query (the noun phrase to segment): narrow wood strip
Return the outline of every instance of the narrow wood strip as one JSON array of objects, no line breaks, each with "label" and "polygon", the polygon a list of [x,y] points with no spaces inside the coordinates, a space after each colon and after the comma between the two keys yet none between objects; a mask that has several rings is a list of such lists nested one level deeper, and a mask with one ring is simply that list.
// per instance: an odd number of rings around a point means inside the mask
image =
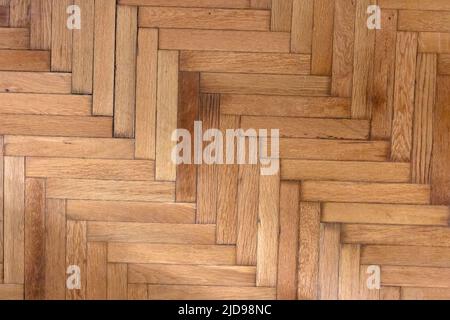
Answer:
[{"label": "narrow wood strip", "polygon": [[414,115],[413,126],[412,159],[412,183],[430,184],[431,175],[431,161],[433,142],[433,111],[435,106],[437,63],[437,55],[425,54],[419,54],[417,62]]},{"label": "narrow wood strip", "polygon": [[46,235],[45,238],[45,299],[52,300],[65,300],[66,284],[66,201],[64,200],[47,199],[46,207],[45,224]]},{"label": "narrow wood strip", "polygon": [[[71,265],[79,269],[80,273],[79,283],[81,288],[75,289],[66,288],[66,300],[84,300],[86,297],[86,268],[87,246],[86,229],[87,227],[86,222],[80,221],[67,221],[66,230],[66,265],[68,269]],[[72,273],[77,271],[71,270]],[[47,196],[52,197],[48,193]]]},{"label": "narrow wood strip", "polygon": [[200,245],[186,245],[168,244],[110,243],[108,245],[108,261],[120,263],[153,263],[176,264],[194,264],[217,265],[235,265],[236,256],[234,246]]},{"label": "narrow wood strip", "polygon": [[105,0],[95,0],[95,14],[94,21],[95,25],[94,44],[94,67],[93,90],[93,115],[99,115],[112,116],[114,105],[114,85],[115,81],[114,76],[115,68],[116,14],[116,5],[115,1]]},{"label": "narrow wood strip", "polygon": [[378,0],[378,5],[382,8],[396,9],[413,10],[450,10],[450,4],[445,0],[421,1],[423,0]]},{"label": "narrow wood strip", "polygon": [[444,206],[395,205],[385,204],[340,203],[332,203],[328,202],[323,204],[322,221],[328,223],[333,222],[340,223],[385,224],[414,225],[447,226],[450,218],[450,211],[448,207]]},{"label": "narrow wood strip", "polygon": [[27,159],[26,170],[26,175],[29,177],[54,178],[84,179],[115,180],[154,181],[154,162],[145,160],[117,160],[83,159],[31,157]]},{"label": "narrow wood strip", "polygon": [[30,40],[29,29],[25,28],[0,28],[0,49],[29,49],[29,44]]},{"label": "narrow wood strip", "polygon": [[373,266],[366,265],[361,261],[359,262],[361,263],[359,277],[360,277],[359,294],[357,298],[359,300],[380,300],[381,291],[381,287],[380,289],[374,288],[369,287],[368,282],[370,278],[368,278],[374,276],[369,268]]},{"label": "narrow wood strip", "polygon": [[55,73],[33,72],[14,72],[0,71],[0,92],[15,93],[13,92],[22,93],[42,93],[67,94],[71,93],[71,74],[65,73]]},{"label": "narrow wood strip", "polygon": [[254,287],[256,276],[256,268],[247,266],[225,266],[203,265],[178,265],[156,264],[129,264],[129,283],[142,283],[174,285],[196,285],[219,286],[224,286],[228,287],[233,286]]},{"label": "narrow wood strip", "polygon": [[351,97],[352,93],[354,51],[355,29],[355,23],[356,3],[351,0],[337,0],[335,3],[334,18],[333,52],[332,71],[332,85],[331,94],[341,97]]},{"label": "narrow wood strip", "polygon": [[263,116],[275,116],[321,118],[346,118],[350,117],[350,110],[351,100],[346,98],[320,97],[280,96],[223,94],[221,97],[221,114]]},{"label": "narrow wood strip", "polygon": [[[194,131],[194,122],[198,120],[199,112],[199,74],[191,72],[180,72],[179,87],[178,121],[177,127],[180,129],[184,129],[189,131],[191,138],[195,136]],[[197,166],[192,163],[190,164],[181,164],[177,166],[176,193],[176,202],[196,202],[197,196]],[[191,157],[194,153],[194,141],[191,139],[190,145],[191,149]]]},{"label": "narrow wood strip", "polygon": [[116,46],[115,55],[116,53],[115,84],[114,111],[114,137],[130,138],[134,137],[135,130],[134,126],[135,116],[136,82],[137,24],[137,7],[117,6]]},{"label": "narrow wood strip", "polygon": [[440,11],[425,11],[423,9],[419,10],[399,10],[399,30],[404,31],[411,31],[434,32],[450,32],[450,12]]},{"label": "narrow wood strip", "polygon": [[24,281],[25,299],[30,300],[42,300],[45,296],[45,260],[46,250],[45,245],[46,229],[45,212],[46,208],[45,199],[45,180],[39,179],[27,179],[25,193],[25,227],[24,231],[25,239],[25,256],[24,254],[25,269],[24,273],[25,277]]},{"label": "narrow wood strip", "polygon": [[420,32],[419,35],[419,44],[418,51],[425,53],[450,53],[450,33],[440,33]]},{"label": "narrow wood strip", "polygon": [[110,300],[126,300],[128,295],[127,280],[127,264],[107,264],[107,299]]},{"label": "narrow wood strip", "polygon": [[406,287],[402,287],[401,290],[401,298],[404,300],[450,300],[450,289],[442,288],[424,288]]},{"label": "narrow wood strip", "polygon": [[74,5],[76,5],[80,8],[82,15],[82,32],[78,31],[73,33],[73,45],[72,68],[72,72],[73,76],[72,81],[72,92],[80,94],[92,94],[93,90],[93,70],[94,48],[94,13],[95,7],[94,0],[74,0]]},{"label": "narrow wood strip", "polygon": [[24,238],[25,220],[24,205],[25,197],[24,158],[20,157],[4,157],[4,219],[3,223],[4,245],[3,259],[4,275],[4,284],[24,284]]},{"label": "narrow wood strip", "polygon": [[272,0],[271,9],[271,31],[287,32],[291,32],[292,11],[293,5],[293,0]]},{"label": "narrow wood strip", "polygon": [[382,272],[381,281],[383,285],[391,286],[414,287],[445,288],[450,288],[450,268],[438,268],[424,267],[382,266]]},{"label": "narrow wood strip", "polygon": [[292,18],[291,35],[291,51],[296,53],[300,53],[311,54],[312,50],[313,18],[314,20],[314,0],[293,0]]},{"label": "narrow wood strip", "polygon": [[[381,244],[386,245],[402,245],[431,246],[446,247],[450,246],[450,232],[449,228],[445,227],[415,226],[375,225],[347,224],[342,226],[341,242],[346,243]],[[415,234],[413,238],[411,238],[411,234]]]},{"label": "narrow wood strip", "polygon": [[273,32],[237,31],[211,30],[179,29],[160,29],[159,48],[164,50],[189,50],[212,51],[226,51],[249,52],[281,52],[288,53],[290,50],[290,33]]},{"label": "narrow wood strip", "polygon": [[138,34],[137,64],[136,75],[136,112],[135,127],[136,125],[135,140],[136,146],[135,153],[135,157],[139,159],[155,159],[156,124],[157,94],[157,81],[158,55],[157,51],[158,39],[158,31],[155,29],[139,29]]},{"label": "narrow wood strip", "polygon": [[303,185],[303,200],[308,201],[364,202],[371,203],[386,203],[409,204],[430,204],[430,186],[426,185],[404,184],[367,183],[340,182],[324,181],[306,181]]},{"label": "narrow wood strip", "polygon": [[20,284],[0,284],[0,299],[3,300],[24,300],[24,286]]},{"label": "narrow wood strip", "polygon": [[319,257],[318,284],[318,298],[321,300],[337,300],[338,298],[339,281],[340,239],[340,224],[331,224],[327,223],[325,224],[321,224],[320,230]]},{"label": "narrow wood strip", "polygon": [[107,284],[108,286],[107,277],[107,244],[99,242],[87,242],[87,254],[86,279],[86,298],[90,300],[106,300],[107,296]]},{"label": "narrow wood strip", "polygon": [[335,2],[327,0],[314,0],[314,25],[312,37],[312,57],[311,74],[316,75],[331,76],[332,72],[333,52],[333,40],[334,20]]},{"label": "narrow wood strip", "polygon": [[[4,137],[0,135],[0,221],[4,221],[4,154],[5,156],[4,149]],[[3,243],[4,239],[3,234],[3,222],[2,224],[0,238],[0,252],[3,252]],[[3,254],[0,254],[0,263],[3,264]],[[3,274],[3,266],[2,264],[1,270],[2,276]],[[3,275],[1,278],[3,279]],[[0,283],[4,283],[1,281]]]},{"label": "narrow wood strip", "polygon": [[278,75],[247,74],[235,73],[202,73],[201,77],[200,88],[203,93],[224,93],[247,94],[278,95],[322,96],[328,95],[330,88],[330,77],[314,76]]},{"label": "narrow wood strip", "polygon": [[181,7],[179,6],[188,7],[200,7],[223,8],[249,8],[250,4],[249,0],[173,0],[169,2],[165,0],[118,0],[119,4],[127,5],[144,6],[158,6]]},{"label": "narrow wood strip", "polygon": [[438,56],[438,74],[443,75],[450,75],[450,54],[442,54]]},{"label": "narrow wood strip", "polygon": [[47,190],[47,196],[51,198],[62,199],[97,200],[114,200],[137,201],[173,201],[175,188],[173,183],[167,182],[133,181],[97,180],[71,179],[53,179],[48,179]]},{"label": "narrow wood strip", "polygon": [[187,203],[170,203],[115,201],[95,201],[73,200],[68,200],[67,207],[67,214],[69,219],[77,220],[96,221],[156,223],[182,223],[189,224],[195,222],[195,204]]},{"label": "narrow wood strip", "polygon": [[392,136],[391,142],[392,148],[391,158],[395,161],[410,161],[411,157],[413,124],[414,100],[415,79],[417,48],[417,34],[411,33],[399,32],[397,35],[396,59],[393,113]]},{"label": "narrow wood strip", "polygon": [[353,245],[345,244],[341,246],[340,260],[339,273],[339,300],[359,300],[360,273],[360,245]]},{"label": "narrow wood strip", "polygon": [[30,27],[30,10],[31,0],[10,0],[10,20],[9,27]]},{"label": "narrow wood strip", "polygon": [[30,36],[30,45],[31,49],[49,50],[51,49],[52,29],[52,0],[32,0],[31,3],[31,9]]},{"label": "narrow wood strip", "polygon": [[381,287],[380,294],[380,300],[392,300],[390,301],[400,300],[402,294],[401,291],[402,289],[399,287]]},{"label": "narrow wood strip", "polygon": [[147,289],[147,285],[145,284],[133,284],[129,283],[128,286],[128,295],[127,299],[130,300],[147,300],[148,298]]},{"label": "narrow wood strip", "polygon": [[0,50],[0,69],[7,71],[50,71],[50,51],[23,50]]},{"label": "narrow wood strip", "polygon": [[0,4],[0,27],[8,27],[9,25],[9,8],[1,3]]},{"label": "narrow wood strip", "polygon": [[[147,28],[178,28],[197,29],[242,30],[269,31],[270,23],[270,13],[265,10],[253,10],[249,9],[245,10],[227,9],[186,8],[179,7],[175,8],[171,7],[141,7],[139,10],[139,26]],[[285,30],[276,30],[280,32]]]},{"label": "narrow wood strip", "polygon": [[54,72],[72,72],[72,58],[73,48],[72,44],[73,36],[73,31],[67,27],[67,19],[68,17],[66,11],[69,6],[73,4],[73,0],[52,0],[52,21],[51,60],[52,63],[51,68]]},{"label": "narrow wood strip", "polygon": [[258,208],[257,259],[257,264],[256,285],[262,287],[275,287],[277,283],[278,252],[280,227],[279,216],[280,194],[280,177],[279,173],[272,175],[261,175],[259,179],[259,197]]},{"label": "narrow wood strip", "polygon": [[250,0],[250,6],[251,8],[266,9],[271,9],[272,4],[271,2],[273,1],[269,0]]}]

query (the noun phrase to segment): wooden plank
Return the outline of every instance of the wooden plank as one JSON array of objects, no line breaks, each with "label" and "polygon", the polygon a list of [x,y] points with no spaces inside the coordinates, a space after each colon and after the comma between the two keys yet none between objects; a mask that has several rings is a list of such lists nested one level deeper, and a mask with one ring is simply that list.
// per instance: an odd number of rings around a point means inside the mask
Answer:
[{"label": "wooden plank", "polygon": [[412,155],[412,183],[430,184],[431,175],[431,161],[433,142],[433,111],[435,106],[437,61],[437,55],[427,54],[419,54],[417,60],[416,84],[413,128]]},{"label": "wooden plank", "polygon": [[370,245],[368,246],[363,246],[361,252],[361,263],[373,265],[410,266],[437,267],[441,267],[446,268],[450,267],[450,251],[448,248],[438,247],[408,246],[382,246]]},{"label": "wooden plank", "polygon": [[374,139],[390,139],[392,128],[392,119],[394,95],[395,68],[397,32],[397,11],[391,10],[384,10],[381,19],[382,29],[376,31],[376,37],[374,63],[374,73],[372,85],[372,122],[371,137]]},{"label": "wooden plank", "polygon": [[159,51],[158,56],[158,79],[157,102],[156,150],[156,180],[176,181],[176,166],[171,157],[172,151],[176,144],[171,138],[173,133],[177,128],[178,91],[178,69],[179,53],[175,51]]},{"label": "wooden plank", "polygon": [[269,31],[270,23],[270,13],[265,10],[253,10],[249,9],[245,10],[227,9],[186,8],[178,7],[141,7],[139,10],[139,27],[150,28],[178,28],[195,29],[244,30]]},{"label": "wooden plank", "polygon": [[[3,243],[4,239],[3,235],[3,231],[4,209],[4,154],[4,137],[0,135],[0,219],[2,227],[0,228],[1,232],[0,237],[0,252],[3,253]],[[0,263],[3,264],[3,254],[0,254]],[[3,277],[2,275],[0,283],[3,283]],[[3,267],[2,265],[0,269],[2,273],[3,271]]]},{"label": "wooden plank", "polygon": [[108,273],[107,264],[107,244],[99,242],[88,242],[87,245],[86,288],[86,298],[90,300],[106,300],[107,296],[107,277]]},{"label": "wooden plank", "polygon": [[73,49],[72,45],[73,35],[73,31],[67,27],[67,19],[68,17],[66,11],[69,6],[73,4],[73,0],[52,0],[52,27],[51,50],[51,59],[52,63],[51,68],[54,72],[72,72],[72,57]]},{"label": "wooden plank", "polygon": [[438,74],[443,75],[450,75],[450,55],[448,54],[442,54],[438,56],[438,71],[437,69]]},{"label": "wooden plank", "polygon": [[95,25],[94,44],[94,62],[93,95],[93,115],[101,115],[112,116],[114,107],[114,87],[115,81],[114,76],[115,68],[116,14],[116,5],[115,1],[105,0],[95,0],[95,16],[94,21]]},{"label": "wooden plank", "polygon": [[29,35],[29,29],[25,28],[0,28],[0,49],[28,49],[29,47],[30,36]]},{"label": "wooden plank", "polygon": [[[181,72],[179,82],[179,100],[177,118],[178,116],[178,128],[188,130],[192,138],[195,136],[194,129],[194,122],[198,120],[199,106],[199,73]],[[194,164],[181,164],[177,166],[176,195],[176,202],[196,202],[197,194],[197,166]],[[194,153],[194,141],[191,140],[190,144],[191,148],[191,157]]]},{"label": "wooden plank", "polygon": [[326,161],[304,160],[281,160],[281,178],[287,180],[322,180],[355,181],[378,182],[402,182],[406,183],[410,181],[411,171],[411,167],[409,163],[375,162],[343,161]]},{"label": "wooden plank", "polygon": [[67,221],[66,230],[66,267],[74,266],[79,268],[80,274],[80,289],[66,289],[66,300],[84,300],[86,297],[86,261],[87,253],[86,222],[80,221]]},{"label": "wooden plank", "polygon": [[23,50],[0,50],[0,69],[7,71],[50,71],[50,51]]},{"label": "wooden plank", "polygon": [[238,209],[238,226],[236,247],[237,259],[237,265],[256,265],[257,259],[257,227],[258,213],[259,193],[254,190],[258,190],[260,174],[259,167],[256,165],[240,165],[239,168],[238,191],[237,203]]},{"label": "wooden plank", "polygon": [[73,34],[73,42],[72,71],[73,76],[72,81],[72,92],[80,94],[92,94],[93,90],[93,72],[94,50],[94,11],[95,9],[94,0],[74,0],[74,5],[76,5],[80,8],[82,15],[82,30],[76,30]]},{"label": "wooden plank", "polygon": [[175,188],[173,183],[167,182],[135,181],[98,180],[74,179],[53,179],[48,179],[47,190],[47,197],[58,199],[102,200],[148,201],[173,201]]},{"label": "wooden plank", "polygon": [[271,9],[272,4],[272,0],[250,0],[250,6],[251,8],[266,9]]},{"label": "wooden plank", "polygon": [[195,204],[183,203],[163,203],[116,201],[95,201],[73,200],[68,200],[67,207],[67,212],[68,218],[75,220],[98,221],[125,222],[158,223],[182,223],[189,224],[195,222]]},{"label": "wooden plank", "polygon": [[321,181],[305,181],[303,185],[303,192],[302,196],[304,201],[349,202],[384,203],[409,204],[430,204],[430,186],[425,185],[405,184],[368,183]]},{"label": "wooden plank", "polygon": [[147,285],[145,284],[128,284],[128,300],[146,300],[148,299],[147,290],[148,292]]},{"label": "wooden plank", "polygon": [[238,31],[212,30],[178,29],[160,29],[159,38],[159,48],[163,50],[189,50],[212,51],[226,51],[249,52],[281,52],[288,53],[290,50],[290,33],[274,32]]},{"label": "wooden plank", "polygon": [[107,300],[126,300],[128,295],[127,280],[127,264],[107,264]]},{"label": "wooden plank", "polygon": [[326,96],[330,90],[330,77],[314,76],[278,75],[245,74],[241,73],[201,73],[200,89],[204,93],[233,93],[237,94],[286,95],[315,96]]},{"label": "wooden plank", "polygon": [[425,11],[423,9],[419,10],[399,10],[399,24],[398,28],[402,31],[411,31],[434,32],[450,32],[450,12],[440,11]]},{"label": "wooden plank", "polygon": [[371,114],[371,107],[369,99],[368,100],[370,89],[370,80],[373,73],[373,63],[375,43],[375,30],[370,30],[367,26],[367,9],[371,4],[376,4],[376,0],[360,0],[356,2],[356,12],[355,27],[354,60],[353,64],[354,68],[353,75],[353,95],[352,114],[353,118],[364,119],[370,118]]},{"label": "wooden plank", "polygon": [[401,205],[379,204],[345,203],[332,203],[328,202],[323,204],[322,210],[322,221],[328,223],[332,222],[341,223],[384,224],[413,225],[447,226],[450,218],[450,211],[448,207],[444,206]]},{"label": "wooden plank", "polygon": [[66,204],[66,200],[61,200],[47,199],[46,207],[45,224],[46,233],[45,240],[45,299],[52,300],[61,300],[65,299],[66,285]]},{"label": "wooden plank", "polygon": [[23,135],[61,136],[88,137],[111,137],[112,129],[112,118],[103,117],[62,116],[30,115],[10,115],[4,114],[0,119],[0,134]]},{"label": "wooden plank", "polygon": [[183,71],[220,72],[245,73],[272,74],[301,74],[306,75],[310,73],[311,55],[278,53],[256,53],[234,52],[208,51],[181,51],[180,58],[180,69]]},{"label": "wooden plank", "polygon": [[140,223],[118,222],[88,222],[88,229],[87,236],[89,241],[114,242],[134,242],[157,243],[200,244],[215,244],[215,225],[179,224],[158,224]]},{"label": "wooden plank", "polygon": [[371,266],[363,264],[360,260],[361,265],[359,275],[360,279],[359,290],[359,296],[356,298],[359,300],[380,300],[381,290],[381,288],[377,289],[378,288],[370,288],[368,284],[369,278],[370,277],[372,276],[372,272],[370,271],[369,267],[373,267]]},{"label": "wooden plank", "polygon": [[249,0],[173,0],[169,2],[165,0],[119,0],[118,3],[124,5],[147,6],[158,6],[181,7],[200,7],[223,8],[249,8],[250,4]]},{"label": "wooden plank", "polygon": [[172,285],[168,286],[162,285],[149,285],[148,289],[149,299],[152,300],[183,300],[187,299],[192,300],[242,300],[246,299],[257,300],[273,300],[276,296],[276,288],[252,287],[235,287],[213,286],[190,286]]},{"label": "wooden plank", "polygon": [[393,301],[396,300],[400,300],[401,296],[401,288],[399,287],[381,287],[380,294],[380,300],[389,300]]},{"label": "wooden plank", "polygon": [[[350,224],[346,224],[342,226],[341,242],[346,243],[378,244],[389,245],[406,245],[446,247],[450,246],[450,231],[448,227],[416,226],[375,225]],[[415,234],[413,238],[411,238],[411,234]]]},{"label": "wooden plank", "polygon": [[[216,223],[217,215],[217,201],[218,197],[217,193],[218,183],[218,165],[213,163],[204,163],[201,160],[199,168],[198,166],[197,185],[197,208],[196,223],[200,223],[209,224]],[[211,129],[219,128],[220,121],[219,123],[220,95],[200,95],[199,118],[202,123],[202,127],[204,131]],[[205,141],[200,144],[202,151],[209,145]],[[207,153],[201,153],[201,157]]]},{"label": "wooden plank", "polygon": [[355,25],[356,3],[351,0],[339,0],[335,1],[334,18],[333,51],[332,66],[332,83],[331,94],[341,97],[351,97],[352,93],[354,51],[355,29]]},{"label": "wooden plank", "polygon": [[0,113],[11,114],[24,114],[47,115],[74,116],[90,116],[92,101],[90,96],[78,95],[41,94],[8,93],[0,93],[0,99],[5,102],[0,107]]},{"label": "wooden plank", "polygon": [[435,0],[431,1],[415,0],[378,0],[378,5],[382,8],[396,9],[413,10],[450,10],[450,4],[445,0]]},{"label": "wooden plank", "polygon": [[135,124],[136,128],[135,137],[136,148],[135,153],[135,157],[139,159],[155,159],[156,124],[157,94],[157,71],[158,55],[157,51],[158,39],[158,33],[156,29],[139,29],[138,34],[137,64],[136,75],[136,115]]},{"label": "wooden plank", "polygon": [[280,129],[280,137],[301,138],[324,138],[364,140],[368,138],[369,130],[369,122],[365,120],[335,119],[320,119],[300,118],[278,117],[265,117],[243,116],[241,119],[241,127],[244,129]]},{"label": "wooden plank", "polygon": [[318,298],[322,300],[338,300],[339,280],[339,271],[340,249],[340,224],[326,224],[321,224],[320,230],[319,255],[318,282]]},{"label": "wooden plank", "polygon": [[0,284],[0,300],[23,300],[24,298],[24,286],[19,284]]},{"label": "wooden plank", "polygon": [[321,159],[325,160],[360,161],[385,161],[389,159],[390,145],[388,141],[371,141],[349,140],[303,139],[280,138],[280,153],[284,159],[303,159],[316,160]]},{"label": "wooden plank", "polygon": [[130,264],[129,267],[128,281],[131,283],[146,283],[168,285],[196,285],[219,286],[231,286],[254,287],[256,276],[256,268],[249,266],[226,266],[204,265],[176,265],[154,264]]},{"label": "wooden plank", "polygon": [[[30,10],[31,0],[10,0],[10,16],[9,27],[30,27]],[[25,293],[26,295],[26,290]]]},{"label": "wooden plank", "polygon": [[27,179],[25,190],[25,227],[24,231],[25,239],[25,249],[24,260],[25,264],[24,279],[24,287],[25,299],[30,300],[42,300],[45,296],[45,250],[45,239],[46,235],[45,220],[46,207],[45,200],[45,180],[39,179]]},{"label": "wooden plank", "polygon": [[299,248],[298,299],[301,300],[313,300],[317,299],[318,295],[319,252],[320,234],[320,204],[311,202],[300,202],[299,235]]},{"label": "wooden plank", "polygon": [[24,205],[25,197],[24,158],[20,157],[4,157],[4,218],[3,225],[4,245],[3,243],[4,250],[3,254],[4,280],[5,284],[24,284],[24,236],[25,222]]},{"label": "wooden plank", "polygon": [[360,273],[360,249],[359,245],[345,244],[341,246],[340,258],[339,275],[339,300],[359,300]]},{"label": "wooden plank", "polygon": [[[224,165],[219,165],[217,169],[217,211],[216,228],[217,226],[216,236],[217,244],[236,244],[237,239],[238,205],[237,201],[238,195],[238,190],[239,166],[236,164],[226,164]],[[235,116],[221,115],[219,130],[224,133],[229,129],[235,129],[239,128],[239,117]],[[230,143],[227,138],[223,140],[226,146],[229,143],[236,151],[236,143],[233,137]],[[226,153],[226,147],[224,147],[224,153]]]},{"label": "wooden plank", "polygon": [[68,157],[102,159],[133,159],[134,145],[132,141],[123,139],[110,139],[88,138],[52,137],[23,136],[5,136],[5,154],[12,156],[47,157]]},{"label": "wooden plank", "polygon": [[314,25],[312,37],[312,59],[311,74],[316,75],[331,76],[332,72],[333,52],[333,38],[334,20],[335,2],[328,0],[314,0]]},{"label": "wooden plank", "polygon": [[0,3],[0,27],[8,27],[9,25],[9,8],[6,6],[2,5],[2,3]]},{"label": "wooden plank", "polygon": [[291,22],[292,18],[293,0],[272,0],[271,9],[271,17],[270,21],[271,25],[271,31],[290,32],[292,23]]},{"label": "wooden plank", "polygon": [[119,243],[108,243],[108,261],[119,263],[152,263],[175,264],[224,265],[235,265],[236,256],[234,246],[202,245],[190,245],[168,244]]},{"label": "wooden plank", "polygon": [[0,71],[0,92],[4,92],[11,93],[15,92],[22,93],[42,93],[67,94],[71,93],[71,74],[61,73],[28,72],[12,72]]},{"label": "wooden plank", "polygon": [[257,95],[246,95],[224,94],[221,97],[221,114],[261,116],[275,116],[321,118],[346,118],[350,117],[350,99],[330,97],[316,97]]},{"label": "wooden plank", "polygon": [[277,283],[278,252],[280,227],[279,216],[280,194],[280,177],[279,173],[272,175],[261,175],[259,179],[259,198],[258,207],[257,260],[256,286],[265,287],[275,287]]},{"label": "wooden plank", "polygon": [[114,110],[114,137],[130,138],[134,137],[135,130],[134,126],[135,116],[136,82],[136,64],[137,42],[137,7],[117,6],[117,13],[116,42],[115,87]]},{"label": "wooden plank", "polygon": [[314,0],[293,0],[292,18],[291,35],[291,51],[295,53],[300,53],[311,54],[312,50],[312,42],[314,11]]},{"label": "wooden plank", "polygon": [[450,289],[442,288],[424,288],[406,287],[402,287],[401,290],[401,296],[403,300],[450,300]]},{"label": "wooden plank", "polygon": [[381,281],[383,285],[410,287],[419,287],[442,288],[450,288],[450,268],[415,267],[403,266],[383,266],[381,270],[382,272]]},{"label": "wooden plank", "polygon": [[31,157],[27,159],[26,170],[26,175],[29,177],[54,178],[85,179],[114,180],[154,181],[154,162],[145,160],[111,160],[89,159],[53,158]]},{"label": "wooden plank", "polygon": [[450,82],[450,77],[439,77],[437,81],[437,92],[435,109],[434,113],[433,144],[432,174],[431,178],[432,184],[432,191],[431,200],[433,204],[437,204],[450,205],[450,196],[449,192],[450,184],[449,176],[450,170],[449,157],[450,143],[450,136],[448,128],[450,124],[449,115],[450,117],[450,106],[449,102],[450,92],[449,88]]},{"label": "wooden plank", "polygon": [[438,33],[420,32],[419,35],[419,44],[418,51],[424,53],[450,53],[450,33]]},{"label": "wooden plank", "polygon": [[31,3],[31,7],[30,36],[30,46],[32,49],[49,50],[51,49],[52,31],[52,0],[32,0]]},{"label": "wooden plank", "polygon": [[395,161],[410,161],[411,157],[413,123],[414,101],[415,77],[417,49],[417,34],[411,33],[399,32],[397,35],[396,60],[394,94],[392,133],[392,147],[391,158]]}]

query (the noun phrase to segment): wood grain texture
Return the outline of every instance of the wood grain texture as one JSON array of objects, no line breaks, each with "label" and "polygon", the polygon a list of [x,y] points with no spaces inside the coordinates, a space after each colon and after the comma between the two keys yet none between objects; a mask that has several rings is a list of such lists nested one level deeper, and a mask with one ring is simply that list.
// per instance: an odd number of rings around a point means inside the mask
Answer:
[{"label": "wood grain texture", "polygon": [[418,50],[419,52],[428,53],[444,53],[446,54],[450,53],[450,33],[442,33],[420,32],[418,41],[419,43]]},{"label": "wood grain texture", "polygon": [[28,50],[0,50],[0,69],[8,71],[50,71],[50,52],[46,51]]},{"label": "wood grain texture", "polygon": [[87,299],[92,300],[106,300],[107,296],[108,273],[107,256],[107,244],[100,242],[88,242],[87,247],[86,285]]},{"label": "wood grain texture", "polygon": [[382,275],[381,281],[383,285],[396,286],[401,283],[405,287],[420,287],[443,288],[450,288],[450,268],[415,267],[401,266],[385,266],[381,269]]},{"label": "wood grain texture", "polygon": [[13,93],[13,92],[24,93],[43,93],[66,94],[71,93],[71,74],[65,73],[28,72],[14,72],[0,71],[0,92]]},{"label": "wood grain texture", "polygon": [[312,50],[312,39],[314,19],[314,0],[293,0],[292,15],[291,38],[291,51],[296,53],[300,53],[311,54]]},{"label": "wood grain texture", "polygon": [[341,247],[340,257],[339,274],[339,300],[358,300],[359,296],[360,278],[360,249],[359,245],[343,244]]},{"label": "wood grain texture", "polygon": [[31,0],[10,0],[10,8],[9,27],[30,27],[30,10]]},{"label": "wood grain texture", "polygon": [[445,288],[425,288],[409,287],[405,287],[401,289],[401,296],[403,300],[448,300],[450,297],[450,290]]},{"label": "wood grain texture", "polygon": [[333,48],[333,36],[334,18],[335,2],[328,0],[314,0],[314,25],[312,37],[312,57],[311,74],[326,76],[332,74]]},{"label": "wood grain texture", "polygon": [[271,7],[271,31],[287,32],[291,32],[291,27],[293,0],[272,0]]},{"label": "wood grain texture", "polygon": [[30,40],[29,29],[25,28],[0,28],[0,49],[28,49]]},{"label": "wood grain texture", "polygon": [[72,58],[73,48],[72,44],[73,36],[73,30],[67,28],[67,16],[66,11],[69,6],[73,4],[73,0],[52,0],[52,13],[51,54],[52,52],[51,59],[52,63],[51,66],[51,70],[55,72],[72,72]]},{"label": "wood grain texture", "polygon": [[448,54],[442,54],[438,56],[438,71],[437,69],[438,74],[443,75],[450,75],[450,55]]},{"label": "wood grain texture", "polygon": [[320,226],[319,259],[318,282],[318,298],[324,300],[338,300],[339,284],[340,247],[340,224],[331,224],[327,223]]},{"label": "wood grain texture", "polygon": [[450,4],[444,0],[425,1],[417,0],[378,0],[378,3],[381,8],[397,9],[414,10],[450,10]]},{"label": "wood grain texture", "polygon": [[399,10],[399,23],[398,28],[402,31],[411,31],[434,32],[450,32],[450,13],[445,11],[439,12],[432,11],[414,10]]},{"label": "wood grain texture", "polygon": [[126,300],[128,295],[127,278],[127,264],[107,264],[107,281],[108,285],[107,290],[107,300]]},{"label": "wood grain texture", "polygon": [[87,227],[86,222],[80,221],[72,221],[68,220],[66,226],[66,267],[75,266],[79,267],[80,273],[80,287],[77,289],[70,290],[66,287],[66,300],[85,300],[87,292],[86,283],[87,285],[86,276],[86,268],[87,246],[86,229]]},{"label": "wood grain texture", "polygon": [[180,6],[185,7],[202,7],[225,8],[249,8],[251,3],[247,0],[191,0],[173,0],[169,2],[162,0],[118,0],[119,4],[125,5],[148,6],[163,6],[176,7]]},{"label": "wood grain texture", "polygon": [[30,14],[30,47],[33,49],[47,50],[51,49],[52,33],[52,0],[35,0],[31,1]]}]

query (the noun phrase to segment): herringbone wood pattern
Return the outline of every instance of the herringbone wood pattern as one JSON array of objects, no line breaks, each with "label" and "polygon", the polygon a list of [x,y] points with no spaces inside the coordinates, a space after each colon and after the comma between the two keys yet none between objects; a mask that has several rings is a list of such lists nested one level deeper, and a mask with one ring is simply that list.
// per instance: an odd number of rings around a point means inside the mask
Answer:
[{"label": "herringbone wood pattern", "polygon": [[[450,1],[444,0],[117,0],[0,0],[0,196],[0,298],[18,299],[450,299],[450,230],[449,226],[450,184]],[[171,161],[171,131],[182,127],[192,132],[194,120],[203,120],[203,128],[280,129],[281,172],[274,176],[261,176],[258,165],[174,165]],[[382,8],[382,29],[367,29],[367,7],[375,3]],[[81,31],[66,28],[67,6],[74,4],[81,8]],[[369,290],[366,285],[368,265],[381,266],[381,290]],[[67,267],[80,266],[81,289],[66,289]]]}]

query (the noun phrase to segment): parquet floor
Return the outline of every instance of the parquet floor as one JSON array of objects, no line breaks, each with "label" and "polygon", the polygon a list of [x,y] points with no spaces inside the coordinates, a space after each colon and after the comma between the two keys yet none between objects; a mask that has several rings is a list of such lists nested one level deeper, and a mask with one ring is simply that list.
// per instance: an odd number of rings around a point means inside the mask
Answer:
[{"label": "parquet floor", "polygon": [[[117,0],[0,0],[0,225],[0,299],[450,299],[450,1],[444,0]],[[274,176],[261,175],[259,164],[209,165],[176,165],[171,161],[172,131],[180,127],[192,132],[195,119],[203,122],[203,128],[280,129],[280,172]],[[67,8],[73,4],[81,8],[81,30],[67,28]],[[381,6],[381,30],[367,28],[369,5]],[[381,289],[369,288],[371,272],[381,269]]]}]

